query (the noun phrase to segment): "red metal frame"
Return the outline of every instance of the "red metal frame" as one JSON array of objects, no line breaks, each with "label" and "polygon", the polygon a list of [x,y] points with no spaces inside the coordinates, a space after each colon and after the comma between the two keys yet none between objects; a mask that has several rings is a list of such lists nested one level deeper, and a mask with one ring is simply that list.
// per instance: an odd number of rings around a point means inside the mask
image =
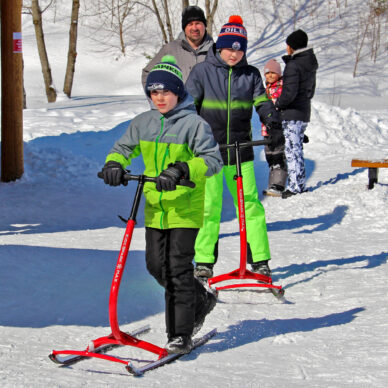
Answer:
[{"label": "red metal frame", "polygon": [[209,287],[219,282],[235,280],[245,280],[245,279],[258,281],[255,283],[239,283],[229,284],[224,286],[216,287],[216,290],[221,290],[239,288],[248,288],[252,287],[259,288],[268,288],[283,291],[281,286],[279,286],[272,284],[272,278],[246,270],[247,258],[247,237],[246,228],[245,207],[243,185],[243,179],[241,169],[240,148],[251,146],[268,144],[265,140],[263,141],[255,141],[244,143],[235,142],[234,144],[220,146],[220,148],[234,148],[236,155],[236,168],[237,172],[236,176],[238,205],[240,236],[240,267],[228,273],[222,274],[208,279]]},{"label": "red metal frame", "polygon": [[55,361],[56,355],[74,355],[104,359],[105,360],[129,365],[129,362],[116,357],[104,354],[93,352],[97,348],[104,345],[119,345],[136,347],[157,354],[159,360],[168,354],[165,349],[148,342],[140,340],[120,330],[117,317],[117,304],[120,285],[122,277],[125,267],[133,232],[136,222],[136,216],[142,193],[145,181],[154,181],[155,178],[146,177],[142,175],[138,176],[126,174],[125,176],[126,180],[138,180],[138,185],[130,217],[127,222],[126,228],[119,255],[113,277],[110,291],[109,308],[109,318],[112,334],[92,340],[90,345],[84,351],[70,350],[53,350],[49,357]]}]

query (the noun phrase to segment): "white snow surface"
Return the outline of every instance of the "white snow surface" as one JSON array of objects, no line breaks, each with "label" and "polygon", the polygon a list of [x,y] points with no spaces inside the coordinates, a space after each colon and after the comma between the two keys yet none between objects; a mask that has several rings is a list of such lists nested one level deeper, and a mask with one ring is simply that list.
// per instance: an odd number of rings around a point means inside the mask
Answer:
[{"label": "white snow surface", "polygon": [[[47,358],[52,349],[85,349],[90,340],[109,334],[108,305],[110,286],[125,226],[116,215],[129,216],[136,183],[118,188],[107,187],[96,177],[110,148],[134,116],[148,109],[148,103],[141,93],[140,72],[146,60],[111,60],[83,52],[77,65],[74,98],[60,97],[55,104],[44,103],[42,82],[31,23],[25,16],[24,45],[28,107],[24,112],[24,153],[25,173],[19,181],[0,184],[0,387],[79,387],[83,386],[184,387],[385,387],[388,380],[388,309],[387,304],[388,278],[388,169],[379,169],[379,182],[373,190],[367,190],[368,169],[350,167],[352,158],[388,159],[388,110],[375,107],[360,85],[347,96],[349,107],[329,105],[318,98],[322,89],[318,89],[307,133],[311,141],[305,147],[308,193],[287,199],[263,198],[261,192],[266,186],[268,171],[262,149],[257,149],[255,162],[258,188],[266,213],[272,258],[273,281],[284,287],[286,300],[282,302],[266,291],[244,290],[220,291],[218,304],[206,320],[201,333],[217,328],[218,334],[205,345],[177,361],[138,378],[130,376],[122,365],[96,359],[86,360],[69,367],[58,367]],[[161,347],[166,343],[163,290],[146,270],[144,256],[144,226],[141,206],[120,291],[118,314],[121,329],[128,332],[149,323],[153,329],[142,338]],[[239,243],[238,224],[230,195],[225,189],[218,259],[215,275],[231,271],[239,266]],[[154,355],[132,347],[125,347],[110,353],[133,361],[154,359]],[[60,76],[65,57],[66,47],[48,54],[54,58],[53,69]],[[64,26],[52,40],[46,39],[49,46],[68,35]],[[142,160],[137,160],[131,169],[135,173],[142,173]],[[99,82],[105,85],[106,94],[94,91]],[[321,68],[326,68],[330,60],[329,55],[320,61]],[[327,74],[318,73],[322,87]],[[257,137],[258,119],[252,120]],[[80,74],[90,74],[89,79],[82,79]],[[314,44],[320,45],[317,31]]]}]

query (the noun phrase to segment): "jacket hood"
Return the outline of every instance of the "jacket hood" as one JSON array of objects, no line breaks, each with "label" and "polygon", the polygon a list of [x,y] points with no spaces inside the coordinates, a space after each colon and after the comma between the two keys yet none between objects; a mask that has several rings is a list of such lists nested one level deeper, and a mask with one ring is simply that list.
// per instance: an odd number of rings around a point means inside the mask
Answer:
[{"label": "jacket hood", "polygon": [[293,51],[295,52],[291,55],[286,55],[282,57],[283,61],[286,63],[293,59],[297,60],[299,64],[302,68],[303,69],[307,71],[316,71],[318,68],[318,63],[312,47],[308,47]]},{"label": "jacket hood", "polygon": [[179,41],[180,41],[183,48],[188,51],[197,52],[195,53],[203,52],[207,52],[214,42],[213,41],[212,37],[206,32],[204,38],[202,42],[196,50],[190,45],[186,38],[184,31],[181,31],[177,39]]},{"label": "jacket hood", "polygon": [[[223,61],[218,50],[216,48],[216,44],[214,43],[211,48],[208,52],[205,60],[218,67],[223,67],[229,70],[230,66]],[[248,64],[245,53],[244,55],[240,62],[238,63],[234,66],[232,66],[236,68],[241,67],[249,65]]]}]

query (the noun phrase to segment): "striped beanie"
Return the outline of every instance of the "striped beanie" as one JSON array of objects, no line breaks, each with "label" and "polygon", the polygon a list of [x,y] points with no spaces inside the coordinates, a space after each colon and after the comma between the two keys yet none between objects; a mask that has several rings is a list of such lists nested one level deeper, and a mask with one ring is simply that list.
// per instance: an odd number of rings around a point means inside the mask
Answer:
[{"label": "striped beanie", "polygon": [[186,93],[182,77],[182,73],[181,70],[176,63],[175,57],[171,55],[167,55],[162,58],[161,62],[157,63],[151,70],[146,80],[145,91],[148,97],[150,97],[150,92],[153,90],[169,90],[175,94],[182,99],[185,97]]},{"label": "striped beanie", "polygon": [[243,21],[241,17],[237,15],[233,15],[229,17],[229,22],[223,25],[219,34],[216,44],[216,49],[229,48],[236,50],[243,51],[245,54],[247,47],[247,31],[243,25]]}]

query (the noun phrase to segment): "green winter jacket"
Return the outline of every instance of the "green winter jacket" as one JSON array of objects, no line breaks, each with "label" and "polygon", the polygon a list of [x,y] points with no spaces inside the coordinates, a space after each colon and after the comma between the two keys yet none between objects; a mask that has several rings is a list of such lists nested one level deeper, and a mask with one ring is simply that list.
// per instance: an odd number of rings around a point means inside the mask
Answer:
[{"label": "green winter jacket", "polygon": [[124,169],[131,163],[131,159],[137,157],[141,152],[145,167],[144,175],[154,177],[158,176],[171,163],[182,161],[188,163],[190,174],[190,179],[197,186],[193,189],[179,185],[175,191],[169,191],[157,192],[155,183],[145,183],[144,194],[146,199],[145,208],[145,226],[159,229],[182,228],[201,228],[203,221],[203,213],[206,176],[211,176],[220,171],[222,167],[222,160],[217,143],[214,139],[210,127],[202,118],[197,115],[192,98],[188,94],[185,99],[164,116],[156,108],[143,113],[135,117],[131,122],[125,134],[114,145],[105,161],[118,161]]}]

